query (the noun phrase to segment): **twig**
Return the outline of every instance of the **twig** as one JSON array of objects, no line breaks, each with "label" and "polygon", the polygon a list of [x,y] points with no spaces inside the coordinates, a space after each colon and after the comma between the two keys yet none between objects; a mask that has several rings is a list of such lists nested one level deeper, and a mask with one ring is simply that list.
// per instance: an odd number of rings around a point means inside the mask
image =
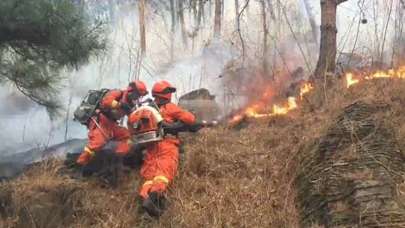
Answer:
[{"label": "twig", "polygon": [[245,46],[243,38],[241,32],[240,25],[240,21],[241,15],[242,15],[244,11],[247,7],[250,1],[251,0],[247,0],[238,15],[237,20],[237,29],[239,36],[242,47],[242,67],[243,67],[245,60]]},{"label": "twig", "polygon": [[383,55],[385,43],[387,32],[387,31],[391,17],[393,6],[393,0],[391,0],[390,5],[389,12],[387,20],[385,27],[384,35],[383,38],[381,51],[380,56],[380,60],[382,63],[383,59]]},{"label": "twig", "polygon": [[[274,45],[274,48],[277,53],[280,57],[281,61],[282,59],[283,64],[285,67],[288,73],[291,75],[292,73],[287,64],[287,62],[282,54],[276,45]],[[277,44],[277,42],[276,38],[270,35],[268,36],[273,40],[274,44]]]},{"label": "twig", "polygon": [[[285,6],[283,5],[281,6],[283,14],[285,18],[290,31],[291,31],[292,34],[295,41],[296,41],[297,45],[299,48],[301,54],[304,60],[306,65],[309,72],[312,72],[312,67],[310,63],[307,59],[305,54],[299,41],[296,35],[288,18],[285,10]],[[279,0],[279,4],[281,4],[280,1],[281,0]]]},{"label": "twig", "polygon": [[69,119],[70,109],[72,101],[72,100],[73,95],[71,91],[70,93],[67,109],[65,123],[65,131],[64,140],[67,141],[68,129],[68,125]]},{"label": "twig", "polygon": [[[344,40],[340,49],[338,52],[338,56],[337,59],[340,59],[340,55],[341,56],[343,51],[345,47],[347,42],[348,42],[350,36],[349,35],[356,19],[358,17],[353,17],[353,18],[348,29],[344,34],[342,37],[346,37],[346,39]],[[340,44],[342,41],[339,41]],[[343,40],[343,38],[341,39]]]},{"label": "twig", "polygon": [[403,8],[405,8],[405,1],[404,0],[400,0],[401,5],[402,3]]},{"label": "twig", "polygon": [[[355,49],[357,45],[359,35],[360,27],[360,26],[362,22],[362,17],[360,16],[357,28],[356,36],[355,39],[352,50],[350,54],[348,64],[346,65],[350,65],[350,63],[352,59],[352,57],[354,53]],[[360,9],[361,9],[361,11],[363,6],[364,8],[365,0],[363,0],[361,7],[359,2],[358,4]]]}]

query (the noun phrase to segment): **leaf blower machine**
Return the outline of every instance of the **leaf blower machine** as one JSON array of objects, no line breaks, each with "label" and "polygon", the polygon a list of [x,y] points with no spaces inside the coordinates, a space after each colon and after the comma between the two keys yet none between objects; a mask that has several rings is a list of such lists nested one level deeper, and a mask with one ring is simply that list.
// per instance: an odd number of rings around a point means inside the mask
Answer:
[{"label": "leaf blower machine", "polygon": [[160,113],[157,105],[151,100],[147,100],[144,104],[131,113],[128,118],[128,128],[132,136],[133,141],[139,146],[145,146],[149,144],[161,141],[165,135],[169,134],[177,136],[180,132],[197,132],[201,129],[205,127],[209,127],[216,126],[218,123],[215,121],[209,122],[205,121],[201,121],[191,125],[186,124],[180,121],[169,123],[165,121]]}]

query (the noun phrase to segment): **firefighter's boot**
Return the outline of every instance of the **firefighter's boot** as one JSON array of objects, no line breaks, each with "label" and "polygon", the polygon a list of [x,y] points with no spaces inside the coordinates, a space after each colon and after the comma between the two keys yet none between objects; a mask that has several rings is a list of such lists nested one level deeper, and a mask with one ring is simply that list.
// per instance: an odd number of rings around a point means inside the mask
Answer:
[{"label": "firefighter's boot", "polygon": [[149,197],[145,199],[142,204],[143,209],[151,216],[154,217],[160,217],[163,213],[165,209],[166,199],[164,195],[164,194],[156,192],[150,192],[148,196]]}]

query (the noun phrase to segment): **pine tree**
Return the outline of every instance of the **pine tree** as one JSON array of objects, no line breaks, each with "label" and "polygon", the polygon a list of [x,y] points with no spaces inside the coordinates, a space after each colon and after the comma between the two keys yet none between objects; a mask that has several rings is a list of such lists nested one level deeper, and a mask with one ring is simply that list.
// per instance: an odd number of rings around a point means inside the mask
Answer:
[{"label": "pine tree", "polygon": [[103,30],[101,24],[93,23],[79,5],[75,5],[71,0],[0,0],[0,83],[4,84],[13,85],[21,92],[35,102],[46,107],[51,114],[55,114],[60,106],[57,97],[58,88],[62,79],[60,75],[61,70],[78,68],[82,64],[88,62],[90,57],[105,49],[105,42],[102,35]]}]

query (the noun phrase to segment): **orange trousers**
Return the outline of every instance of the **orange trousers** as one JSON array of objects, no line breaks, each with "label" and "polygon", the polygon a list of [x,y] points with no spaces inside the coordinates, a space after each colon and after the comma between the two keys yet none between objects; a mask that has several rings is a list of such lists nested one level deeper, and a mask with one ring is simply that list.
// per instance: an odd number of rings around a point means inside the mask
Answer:
[{"label": "orange trousers", "polygon": [[89,125],[88,142],[87,147],[91,150],[96,152],[104,147],[106,143],[110,140],[115,140],[119,142],[116,148],[116,153],[120,155],[124,155],[128,153],[130,149],[130,135],[129,130],[125,128],[118,125],[116,121],[111,120],[101,113],[98,118],[97,125],[92,119]]},{"label": "orange trousers", "polygon": [[147,199],[149,192],[157,192],[162,193],[166,191],[168,186],[173,180],[177,172],[179,156],[179,140],[175,139],[168,138],[161,141],[152,145],[147,148],[147,152],[145,156],[144,162],[141,169],[141,175],[144,180],[144,184],[140,188],[139,194],[143,199]]}]

